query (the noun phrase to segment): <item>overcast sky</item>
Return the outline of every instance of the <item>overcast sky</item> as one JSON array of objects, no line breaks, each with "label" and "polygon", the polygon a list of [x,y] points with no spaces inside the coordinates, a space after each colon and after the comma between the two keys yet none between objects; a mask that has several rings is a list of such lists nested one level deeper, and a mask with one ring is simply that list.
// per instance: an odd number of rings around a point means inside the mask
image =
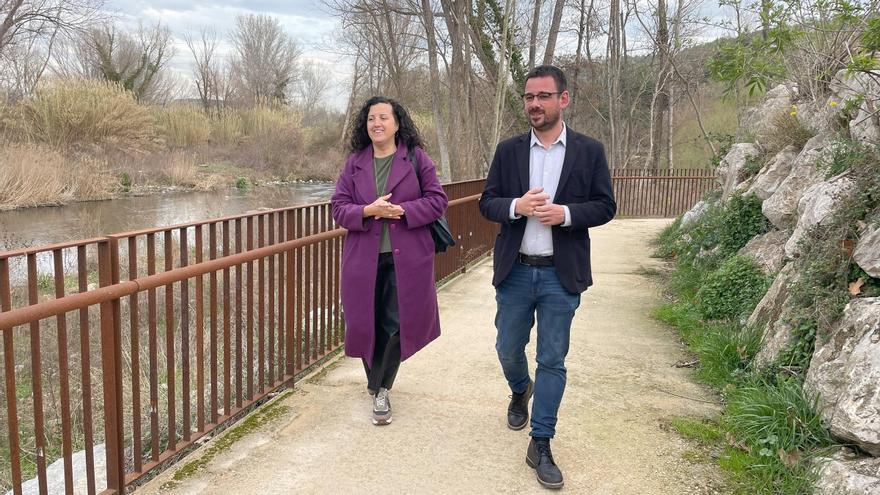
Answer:
[{"label": "overcast sky", "polygon": [[[351,63],[333,50],[333,35],[338,26],[338,21],[319,0],[149,0],[145,1],[127,0],[106,0],[105,8],[119,16],[123,24],[135,30],[138,24],[152,25],[158,21],[169,28],[175,38],[177,52],[169,67],[190,81],[192,56],[183,39],[187,33],[197,36],[202,28],[211,27],[225,40],[234,25],[235,17],[241,14],[268,14],[278,19],[288,34],[294,38],[303,51],[303,58],[317,63],[334,83],[325,101],[330,107],[342,109],[347,94],[351,68]],[[715,1],[707,0],[697,15],[718,18],[723,15]],[[573,36],[561,34],[556,53],[573,51],[575,46]],[[604,40],[594,40],[594,52],[604,52]],[[703,39],[712,38],[718,35],[704,32]],[[194,88],[188,83],[188,90],[194,94]],[[638,29],[637,24],[634,20],[631,29]],[[227,42],[223,49],[227,53],[229,48]],[[635,43],[631,35],[631,49]]]},{"label": "overcast sky", "polygon": [[[125,25],[135,29],[139,22],[150,25],[160,22],[170,29],[176,41],[176,55],[170,64],[171,68],[186,78],[191,76],[192,55],[184,41],[184,36],[188,33],[196,37],[204,27],[211,27],[225,40],[234,26],[235,17],[242,14],[267,14],[277,18],[288,34],[293,37],[303,51],[303,57],[319,64],[336,83],[335,93],[345,92],[345,85],[350,73],[349,65],[337,54],[332,52],[332,37],[337,26],[337,21],[320,1],[305,0],[149,0],[145,2],[132,0],[107,0],[105,8],[119,16]],[[337,108],[343,106],[330,100],[331,105]]]}]

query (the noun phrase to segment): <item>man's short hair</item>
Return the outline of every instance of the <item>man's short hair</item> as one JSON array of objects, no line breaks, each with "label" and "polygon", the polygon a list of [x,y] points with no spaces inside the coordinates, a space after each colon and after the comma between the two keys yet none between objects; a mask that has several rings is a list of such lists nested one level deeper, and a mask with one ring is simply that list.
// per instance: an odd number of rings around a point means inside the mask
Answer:
[{"label": "man's short hair", "polygon": [[548,76],[553,78],[556,84],[557,90],[560,93],[567,90],[567,80],[562,70],[555,66],[551,65],[542,65],[533,68],[525,77],[525,82],[532,78],[542,77],[546,77]]}]

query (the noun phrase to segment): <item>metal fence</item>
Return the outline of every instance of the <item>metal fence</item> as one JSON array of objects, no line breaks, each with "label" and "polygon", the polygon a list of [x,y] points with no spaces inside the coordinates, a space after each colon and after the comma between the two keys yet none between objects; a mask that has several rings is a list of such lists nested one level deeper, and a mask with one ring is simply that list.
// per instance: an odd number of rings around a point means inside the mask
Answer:
[{"label": "metal fence", "polygon": [[[231,422],[278,389],[290,385],[303,371],[340,347],[344,330],[339,297],[339,272],[344,231],[333,223],[329,202],[139,231],[0,254],[0,332],[3,340],[0,433],[9,443],[0,447],[0,487],[21,494],[23,478],[35,477],[40,493],[50,493],[47,463],[63,462],[64,481],[50,488],[72,494],[75,474],[85,473],[85,492],[118,493],[192,446],[201,438]],[[451,203],[447,214],[457,245],[436,257],[435,274],[438,282],[465,270],[469,264],[491,251],[497,226],[481,218],[476,204],[485,182],[478,180],[445,185]],[[84,458],[84,467],[74,470],[74,451]],[[96,473],[96,460],[106,461],[106,472]]]},{"label": "metal fence", "polygon": [[717,187],[714,170],[696,169],[612,169],[612,181],[618,208],[617,217],[652,217],[667,218],[677,216],[685,212],[704,197],[706,193]]}]

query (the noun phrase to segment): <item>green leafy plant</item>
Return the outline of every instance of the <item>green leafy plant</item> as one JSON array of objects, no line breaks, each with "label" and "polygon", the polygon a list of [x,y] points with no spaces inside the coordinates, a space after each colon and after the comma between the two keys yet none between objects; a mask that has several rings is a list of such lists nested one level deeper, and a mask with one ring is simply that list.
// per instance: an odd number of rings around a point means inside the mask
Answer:
[{"label": "green leafy plant", "polygon": [[733,254],[743,247],[754,236],[765,233],[770,229],[771,225],[762,212],[760,199],[753,194],[746,195],[734,194],[722,211],[719,223],[718,242],[723,254]]},{"label": "green leafy plant", "polygon": [[122,192],[127,193],[131,191],[132,181],[131,177],[128,172],[122,172],[120,179],[120,185]]},{"label": "green leafy plant", "polygon": [[752,311],[769,286],[768,279],[754,261],[746,257],[737,255],[730,258],[723,262],[719,268],[708,276],[705,282],[696,295],[697,306],[702,316],[708,319],[734,319],[746,316]]}]

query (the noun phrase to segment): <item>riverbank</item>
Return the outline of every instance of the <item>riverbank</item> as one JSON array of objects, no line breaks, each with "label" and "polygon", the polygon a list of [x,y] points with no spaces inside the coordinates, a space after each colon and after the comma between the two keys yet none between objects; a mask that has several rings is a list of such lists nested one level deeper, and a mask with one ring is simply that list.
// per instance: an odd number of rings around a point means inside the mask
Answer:
[{"label": "riverbank", "polygon": [[306,174],[279,176],[271,171],[249,168],[224,159],[222,150],[216,149],[197,152],[158,152],[134,157],[99,155],[94,156],[70,155],[42,146],[17,144],[0,146],[0,211],[5,211],[44,206],[57,206],[86,201],[110,200],[122,198],[184,192],[199,192],[228,190],[241,192],[263,187],[276,187],[333,181],[335,170],[328,166],[323,172]]}]

